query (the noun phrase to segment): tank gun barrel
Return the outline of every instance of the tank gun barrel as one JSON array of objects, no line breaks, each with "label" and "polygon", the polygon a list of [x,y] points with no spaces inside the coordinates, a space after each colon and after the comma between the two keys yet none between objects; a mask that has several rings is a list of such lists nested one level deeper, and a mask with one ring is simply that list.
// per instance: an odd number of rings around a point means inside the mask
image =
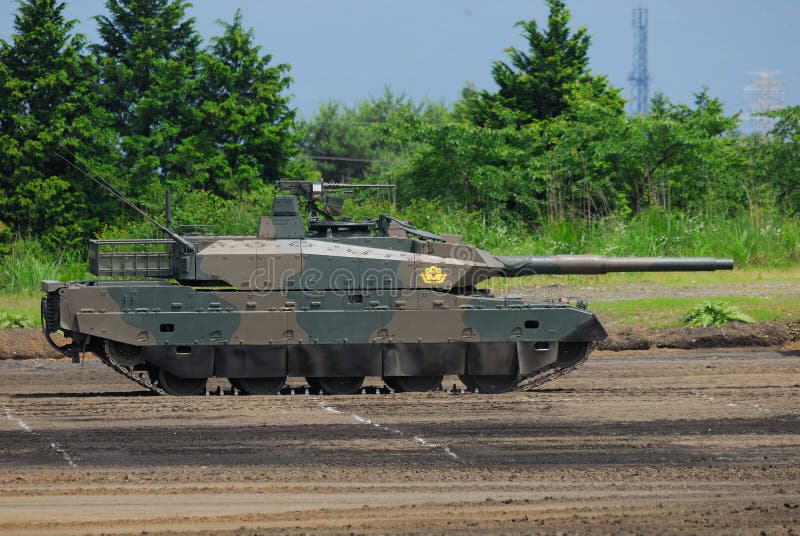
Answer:
[{"label": "tank gun barrel", "polygon": [[604,274],[614,272],[650,272],[673,271],[700,271],[733,270],[733,259],[724,259],[709,257],[607,257],[595,255],[557,255],[555,256],[499,256],[495,258],[504,265],[502,276],[513,277],[525,275],[552,274]]}]

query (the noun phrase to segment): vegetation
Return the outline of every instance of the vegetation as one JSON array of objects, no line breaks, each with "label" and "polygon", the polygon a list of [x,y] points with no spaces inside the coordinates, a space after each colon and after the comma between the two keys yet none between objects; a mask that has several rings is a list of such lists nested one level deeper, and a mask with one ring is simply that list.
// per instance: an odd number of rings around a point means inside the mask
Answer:
[{"label": "vegetation", "polygon": [[[40,313],[40,296],[10,296],[0,293],[0,312],[5,314],[14,319],[13,326],[9,325],[8,327],[21,327],[41,326]],[[24,323],[24,326],[19,325]]]},{"label": "vegetation", "polygon": [[300,142],[301,154],[309,160],[316,171],[327,179],[358,181],[383,178],[393,169],[403,165],[417,145],[414,141],[407,143],[393,140],[382,134],[385,126],[399,116],[406,115],[433,123],[439,123],[449,116],[449,112],[442,104],[429,102],[417,103],[404,95],[394,95],[387,86],[380,96],[366,98],[352,108],[335,101],[324,103],[310,121],[299,121],[299,128],[305,133]]},{"label": "vegetation", "polygon": [[734,322],[753,323],[754,321],[751,317],[741,312],[734,306],[728,303],[721,301],[707,301],[693,308],[686,316],[682,323],[687,326],[705,327],[714,326],[722,326],[730,322]]},{"label": "vegetation", "polygon": [[32,328],[36,324],[23,314],[0,311],[0,329],[17,328]]},{"label": "vegetation", "polygon": [[[697,308],[708,302],[708,298],[662,297],[613,301],[595,301],[590,304],[591,310],[600,316],[607,328],[613,329],[630,328],[648,329],[677,328],[683,326],[688,308]],[[722,296],[714,298],[735,307],[756,322],[776,321],[780,322],[797,321],[796,297],[784,294],[769,294],[757,297],[747,296]]]},{"label": "vegetation", "polygon": [[272,66],[272,57],[253,45],[253,32],[244,27],[241,12],[236,12],[231,23],[221,22],[223,33],[204,48],[191,18],[186,17],[187,2],[180,0],[106,0],[108,14],[96,17],[100,42],[89,45],[84,35],[72,33],[76,22],[63,18],[64,4],[56,0],[20,0],[11,41],[0,41],[0,249],[7,251],[14,239],[35,237],[51,250],[82,247],[87,238],[111,226],[126,227],[133,215],[94,184],[87,174],[102,176],[149,210],[158,213],[166,191],[204,191],[220,200],[239,199],[283,176],[303,178],[311,172],[293,159],[299,136],[286,92],[291,81],[286,64]]},{"label": "vegetation", "polygon": [[0,238],[12,239],[18,236],[39,236],[48,247],[54,248],[61,244],[73,245],[99,224],[99,218],[109,207],[59,154],[70,151],[87,160],[94,160],[93,156],[106,153],[110,146],[109,132],[104,129],[106,117],[96,100],[97,66],[85,49],[86,41],[82,35],[71,35],[75,21],[66,21],[62,16],[63,5],[51,0],[21,2],[14,20],[15,33],[11,43],[0,41]]},{"label": "vegetation", "polygon": [[621,113],[623,103],[617,91],[609,89],[606,78],[590,74],[588,66],[590,39],[587,28],[582,25],[575,34],[570,33],[568,26],[571,16],[563,0],[546,0],[550,10],[546,32],[540,31],[535,20],[517,22],[530,47],[527,52],[511,47],[506,50],[512,65],[497,60],[492,67],[492,76],[498,87],[497,92],[477,91],[470,86],[465,87],[458,109],[462,115],[475,125],[497,128],[508,126],[520,127],[536,121],[557,117],[569,109],[571,97],[578,88],[590,91],[595,101],[604,101],[613,108],[616,113]]}]

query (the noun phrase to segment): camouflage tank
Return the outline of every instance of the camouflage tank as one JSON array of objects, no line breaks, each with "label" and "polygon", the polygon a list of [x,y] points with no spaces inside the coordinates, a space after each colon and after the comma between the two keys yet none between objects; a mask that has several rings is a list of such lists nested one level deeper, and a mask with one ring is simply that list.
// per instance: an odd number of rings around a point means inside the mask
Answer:
[{"label": "camouflage tank", "polygon": [[[544,274],[599,274],[624,271],[732,270],[732,260],[709,258],[609,258],[591,255],[502,257],[460,242],[459,237],[429,233],[389,216],[363,221],[340,221],[328,214],[337,207],[337,199],[327,198],[328,211],[316,205],[332,190],[354,186],[319,182],[285,181],[279,184],[296,195],[275,197],[272,216],[262,216],[256,236],[181,236],[164,226],[168,239],[90,240],[90,272],[102,279],[84,282],[43,281],[42,328],[49,343],[73,360],[86,350],[97,354],[108,366],[158,393],[177,395],[203,394],[208,377],[227,378],[238,391],[248,394],[272,394],[281,391],[288,377],[305,377],[312,393],[349,394],[360,390],[365,377],[380,377],[394,392],[439,390],[444,375],[458,375],[467,388],[488,394],[530,388],[572,370],[585,360],[593,344],[607,337],[604,328],[583,302],[572,305],[563,300],[529,302],[515,295],[497,296],[477,286],[488,278]],[[299,214],[298,195],[307,198],[310,216],[306,227]],[[59,346],[50,335],[59,331],[69,342]]]}]

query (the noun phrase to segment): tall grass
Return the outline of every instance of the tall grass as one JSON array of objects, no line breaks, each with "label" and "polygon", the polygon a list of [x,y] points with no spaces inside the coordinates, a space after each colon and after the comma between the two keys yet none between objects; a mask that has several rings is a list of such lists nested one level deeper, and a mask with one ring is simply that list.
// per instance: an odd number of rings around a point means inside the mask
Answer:
[{"label": "tall grass", "polygon": [[40,242],[34,239],[21,239],[12,244],[9,252],[0,259],[0,293],[10,295],[33,295],[39,292],[42,280],[47,279],[76,280],[87,279],[91,277],[86,271],[87,264],[85,251],[71,251],[56,253],[47,251]]},{"label": "tall grass", "polygon": [[644,210],[629,220],[613,217],[592,221],[581,219],[552,222],[539,226],[527,226],[520,222],[508,221],[502,217],[485,218],[479,214],[445,209],[431,204],[421,213],[419,205],[400,215],[413,220],[415,224],[420,220],[435,232],[462,234],[467,242],[499,254],[524,255],[544,255],[593,253],[611,256],[712,256],[733,258],[738,266],[755,265],[773,267],[787,266],[800,260],[800,219],[778,214],[756,215],[743,211],[733,216],[691,215],[654,210]]}]

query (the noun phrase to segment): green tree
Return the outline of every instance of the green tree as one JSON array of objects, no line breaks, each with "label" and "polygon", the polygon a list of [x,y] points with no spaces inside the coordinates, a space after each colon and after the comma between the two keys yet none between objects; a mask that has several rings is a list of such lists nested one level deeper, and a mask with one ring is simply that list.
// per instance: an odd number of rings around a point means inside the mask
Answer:
[{"label": "green tree", "polygon": [[346,179],[364,180],[373,177],[385,177],[389,170],[402,164],[415,146],[413,140],[406,137],[401,141],[392,136],[386,136],[386,128],[400,117],[424,118],[428,122],[435,124],[443,122],[449,114],[442,104],[429,102],[417,103],[403,94],[394,94],[387,86],[380,96],[363,99],[351,107],[335,101],[322,104],[312,120],[299,123],[305,135],[300,142],[301,150],[306,157],[314,161],[314,168],[326,178],[339,180]]},{"label": "green tree", "polygon": [[286,64],[271,66],[272,55],[260,55],[261,47],[253,45],[253,30],[243,28],[241,11],[237,10],[232,23],[218,21],[224,29],[222,36],[212,38],[212,44],[201,56],[201,76],[199,88],[199,98],[202,120],[197,138],[203,157],[197,160],[195,165],[197,172],[206,177],[206,186],[224,196],[239,196],[263,181],[274,181],[291,173],[288,169],[289,161],[298,151],[296,144],[299,137],[294,127],[295,111],[289,107],[289,98],[285,93],[292,80],[287,75],[290,67]]},{"label": "green tree", "polygon": [[101,171],[113,162],[112,135],[106,126],[108,117],[95,101],[97,86],[96,66],[92,57],[84,54],[85,36],[71,33],[76,21],[68,21],[63,17],[64,4],[53,0],[23,0],[15,16],[12,42],[0,41],[0,209],[1,219],[19,235],[41,234],[52,247],[84,242],[85,236],[98,227],[100,218],[107,208],[107,202],[88,179],[69,166],[62,157],[72,161],[76,158]]},{"label": "green tree", "polygon": [[624,147],[626,159],[619,168],[620,178],[624,183],[629,204],[635,210],[650,206],[669,209],[703,208],[718,181],[721,164],[718,157],[731,140],[722,136],[738,127],[738,116],[726,116],[721,100],[709,96],[706,88],[695,94],[694,107],[682,103],[674,104],[662,94],[657,94],[653,97],[650,115],[628,118],[628,128],[620,142]]},{"label": "green tree", "polygon": [[489,219],[504,213],[512,218],[516,215],[535,218],[540,207],[535,200],[537,191],[542,186],[530,172],[531,154],[544,151],[537,128],[517,129],[513,127],[489,129],[466,122],[447,121],[437,124],[409,114],[387,126],[387,133],[399,144],[414,144],[417,148],[403,164],[395,167],[391,172],[397,183],[399,202],[410,203],[415,199],[440,199],[444,206],[480,211]]},{"label": "green tree", "polygon": [[[569,30],[570,13],[562,0],[546,0],[550,10],[546,30],[540,29],[535,20],[517,22],[528,44],[528,51],[523,51],[511,46],[506,51],[511,64],[497,60],[492,67],[492,75],[498,87],[497,91],[476,90],[470,86],[464,89],[458,111],[477,125],[499,128],[503,126],[520,126],[534,121],[556,117],[567,108],[569,94],[579,86],[588,87],[599,100],[610,91],[605,77],[590,75],[588,55],[590,37],[584,25],[573,33]],[[621,101],[614,104],[621,106]]]},{"label": "green tree", "polygon": [[771,137],[768,148],[771,164],[771,176],[769,181],[775,186],[779,198],[784,209],[791,213],[796,214],[800,212],[800,106],[791,106],[783,109],[768,112],[768,116],[778,120],[770,133]]},{"label": "green tree", "polygon": [[199,35],[194,28],[194,18],[186,18],[185,12],[189,4],[183,0],[106,0],[109,16],[96,16],[101,42],[93,47],[100,59],[103,104],[113,113],[122,153],[119,172],[127,181],[129,190],[137,196],[156,195],[159,203],[164,188],[180,189],[195,186],[192,174],[188,171],[199,156],[193,144],[200,121],[197,96]]}]

